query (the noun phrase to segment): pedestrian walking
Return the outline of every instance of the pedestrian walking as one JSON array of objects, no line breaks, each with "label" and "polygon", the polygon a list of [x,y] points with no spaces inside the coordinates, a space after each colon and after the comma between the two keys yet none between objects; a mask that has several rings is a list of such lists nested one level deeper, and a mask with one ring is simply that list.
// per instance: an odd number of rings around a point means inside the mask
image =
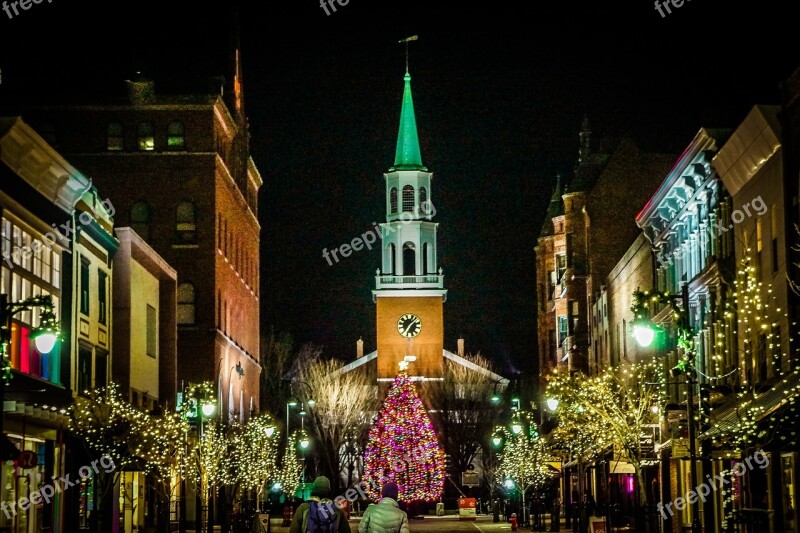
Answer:
[{"label": "pedestrian walking", "polygon": [[409,524],[406,512],[401,510],[397,501],[399,492],[398,487],[395,483],[391,482],[383,486],[381,493],[382,497],[377,504],[370,504],[367,508],[358,527],[358,533],[409,533]]},{"label": "pedestrian walking", "polygon": [[289,533],[351,533],[349,523],[343,512],[330,498],[331,488],[329,479],[324,476],[318,476],[313,482],[310,499],[299,506],[294,515],[290,526]]}]

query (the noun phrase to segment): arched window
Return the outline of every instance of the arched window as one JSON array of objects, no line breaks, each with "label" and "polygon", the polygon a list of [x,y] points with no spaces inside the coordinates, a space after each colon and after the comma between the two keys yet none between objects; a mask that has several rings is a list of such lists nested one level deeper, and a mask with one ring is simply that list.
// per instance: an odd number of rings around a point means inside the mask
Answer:
[{"label": "arched window", "polygon": [[130,227],[141,237],[146,240],[150,240],[150,233],[151,215],[149,206],[145,201],[140,201],[133,204],[130,209]]},{"label": "arched window", "polygon": [[138,125],[137,131],[138,139],[138,147],[140,151],[154,151],[154,131],[152,123],[148,122],[143,122]]},{"label": "arched window", "polygon": [[416,252],[414,244],[411,242],[406,242],[403,247],[403,276],[416,276]]},{"label": "arched window", "polygon": [[392,214],[397,213],[398,203],[398,193],[397,188],[393,187],[390,191],[390,209]]},{"label": "arched window", "polygon": [[107,151],[121,151],[124,147],[124,137],[122,124],[118,122],[112,122],[107,125]]},{"label": "arched window", "polygon": [[394,244],[390,243],[387,247],[389,269],[388,274],[397,274],[396,267],[396,248]]},{"label": "arched window", "polygon": [[402,196],[402,204],[403,212],[413,212],[415,199],[414,198],[414,189],[412,185],[407,185],[403,187]]},{"label": "arched window", "polygon": [[183,122],[175,121],[169,123],[167,134],[167,149],[173,151],[181,151],[185,149],[185,144],[184,127]]},{"label": "arched window", "polygon": [[194,203],[187,201],[183,201],[178,204],[176,208],[176,241],[184,243],[194,243],[196,240],[196,213]]},{"label": "arched window", "polygon": [[195,287],[190,283],[181,283],[178,287],[177,321],[179,325],[195,325],[195,310],[196,306]]}]

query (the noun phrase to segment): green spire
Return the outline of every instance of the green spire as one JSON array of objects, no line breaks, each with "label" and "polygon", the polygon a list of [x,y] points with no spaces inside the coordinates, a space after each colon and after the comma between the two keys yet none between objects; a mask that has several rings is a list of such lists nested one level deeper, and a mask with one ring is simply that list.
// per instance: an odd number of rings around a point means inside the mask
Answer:
[{"label": "green spire", "polygon": [[413,104],[410,81],[411,77],[407,70],[404,79],[404,89],[396,153],[394,166],[389,170],[427,170],[422,164],[420,149]]}]

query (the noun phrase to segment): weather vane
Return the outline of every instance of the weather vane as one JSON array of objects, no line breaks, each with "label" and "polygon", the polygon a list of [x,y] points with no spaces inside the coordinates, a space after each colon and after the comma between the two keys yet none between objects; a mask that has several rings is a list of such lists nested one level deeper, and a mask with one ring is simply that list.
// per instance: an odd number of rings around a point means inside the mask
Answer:
[{"label": "weather vane", "polygon": [[406,73],[409,74],[409,56],[408,43],[412,41],[416,41],[419,39],[418,35],[414,35],[400,40],[398,43],[404,43],[405,45],[406,68]]}]

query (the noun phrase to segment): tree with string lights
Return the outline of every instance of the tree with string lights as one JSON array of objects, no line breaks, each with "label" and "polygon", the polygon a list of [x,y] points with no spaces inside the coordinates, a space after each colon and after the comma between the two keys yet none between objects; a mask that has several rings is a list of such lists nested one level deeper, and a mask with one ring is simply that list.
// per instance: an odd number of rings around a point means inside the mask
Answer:
[{"label": "tree with string lights", "polygon": [[407,373],[405,363],[392,384],[381,409],[369,431],[369,439],[364,452],[364,480],[368,486],[367,491],[370,498],[378,500],[382,486],[389,482],[397,483],[399,490],[399,500],[409,502],[439,500],[444,488],[444,455],[431,421],[415,388]]},{"label": "tree with string lights", "polygon": [[663,369],[659,360],[641,363],[611,367],[592,377],[579,374],[554,373],[550,377],[547,389],[547,397],[558,400],[558,426],[552,434],[553,442],[559,442],[577,457],[583,459],[596,458],[612,447],[634,467],[641,505],[648,505],[648,498],[643,472],[643,462],[651,450],[643,449],[641,437],[649,431],[651,426],[659,422],[659,414],[664,404]]},{"label": "tree with string lights", "polygon": [[185,423],[177,413],[163,413],[155,415],[141,411],[122,398],[116,385],[112,384],[107,387],[88,390],[84,395],[76,397],[75,402],[70,412],[70,429],[84,444],[91,453],[98,458],[105,456],[113,459],[114,469],[110,471],[101,470],[95,473],[97,497],[95,523],[91,525],[97,531],[111,531],[114,486],[123,470],[141,470],[152,479],[168,494],[171,476],[181,461],[183,449],[180,445],[186,427]]},{"label": "tree with string lights", "polygon": [[[502,486],[507,490],[517,489],[522,499],[523,513],[526,511],[525,499],[527,491],[531,489],[537,490],[543,488],[551,478],[548,462],[552,458],[545,440],[539,433],[538,427],[528,411],[516,411],[513,417],[510,430],[502,425],[496,428],[492,438],[495,445],[502,448],[498,455],[498,462],[495,472],[495,483]],[[523,514],[523,524],[527,522],[527,517]]]},{"label": "tree with string lights", "polygon": [[289,441],[289,443],[283,451],[281,463],[275,474],[274,483],[275,489],[280,491],[289,498],[296,493],[299,487],[303,466],[298,453],[300,447],[301,435],[301,431],[294,431]]}]

